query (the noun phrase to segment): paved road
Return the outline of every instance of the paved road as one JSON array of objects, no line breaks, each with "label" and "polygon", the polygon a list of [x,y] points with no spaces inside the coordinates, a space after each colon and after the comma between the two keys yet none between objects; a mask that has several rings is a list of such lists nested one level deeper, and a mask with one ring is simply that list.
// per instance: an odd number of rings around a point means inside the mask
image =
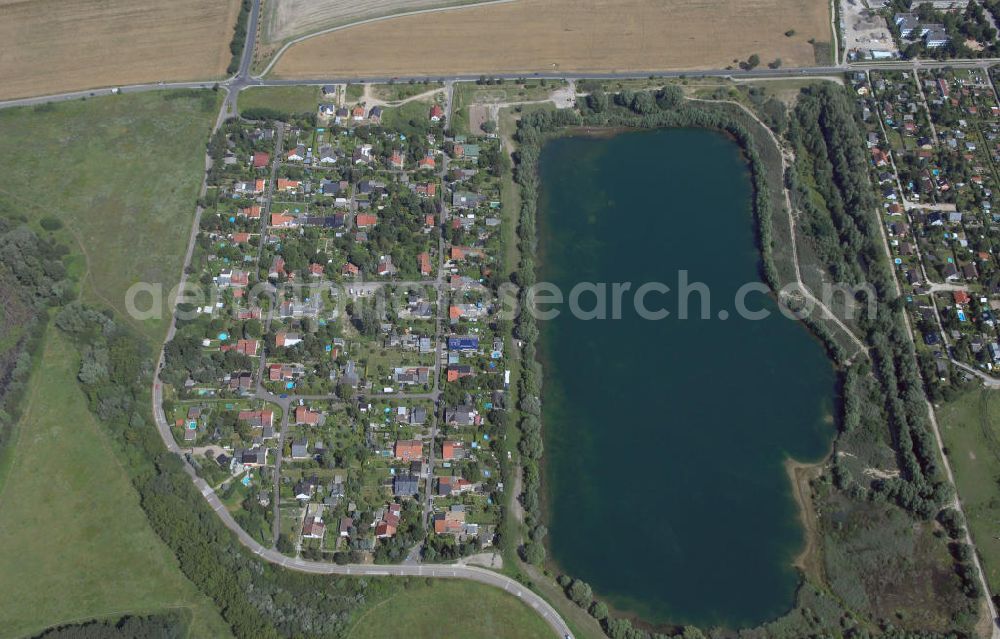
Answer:
[{"label": "paved road", "polygon": [[[194,468],[185,460],[184,469],[191,478],[196,487],[226,527],[234,533],[241,544],[263,560],[289,569],[308,573],[359,576],[404,576],[467,579],[500,588],[520,598],[540,615],[560,637],[570,636],[570,630],[557,612],[546,601],[529,589],[516,581],[499,573],[473,566],[424,564],[388,565],[339,565],[332,563],[310,561],[286,556],[272,548],[264,547],[241,528],[210,486],[196,474]],[[162,410],[162,386],[157,382],[154,388],[153,409],[157,427],[168,449],[172,452],[182,456],[184,451],[176,444]]]},{"label": "paved road", "polygon": [[[554,73],[550,71],[517,73],[474,73],[454,75],[431,74],[410,76],[345,76],[296,79],[265,79],[249,76],[249,66],[253,48],[251,42],[245,50],[240,72],[232,78],[218,82],[208,80],[187,82],[147,83],[109,87],[0,101],[0,108],[33,105],[107,95],[114,92],[129,93],[176,88],[211,88],[215,86],[229,89],[232,96],[227,102],[227,116],[234,114],[235,96],[245,87],[266,86],[318,85],[346,83],[385,82],[393,81],[400,82],[434,80],[447,82],[474,81],[483,76],[512,80],[525,77],[537,78],[579,80],[585,79],[608,80],[626,79],[696,77],[727,77],[735,79],[798,78],[835,75],[853,71],[890,70],[908,71],[953,68],[973,68],[984,69],[1000,63],[1000,58],[940,61],[926,60],[906,61],[862,62],[843,65],[786,68],[745,71],[730,69],[710,69],[667,71],[658,70],[612,73],[602,72]],[[254,31],[248,30],[248,42],[257,35]],[[255,0],[256,8],[260,0]]]}]

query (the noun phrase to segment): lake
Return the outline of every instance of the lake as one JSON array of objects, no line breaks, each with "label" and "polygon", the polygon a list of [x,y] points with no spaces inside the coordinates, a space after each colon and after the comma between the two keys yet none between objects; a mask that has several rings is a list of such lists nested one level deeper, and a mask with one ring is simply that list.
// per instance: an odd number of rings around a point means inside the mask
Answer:
[{"label": "lake", "polygon": [[[740,319],[735,311],[737,293],[745,283],[759,283],[760,256],[755,243],[749,170],[737,144],[721,133],[696,128],[626,132],[609,137],[567,137],[547,143],[540,159],[539,234],[539,282],[552,282],[567,294],[579,282],[607,282],[607,316],[612,317],[611,282],[632,282],[632,290],[622,296],[620,319],[579,319],[563,303],[557,318],[540,322],[539,356],[543,364],[544,491],[549,555],[563,572],[591,583],[596,593],[619,611],[652,622],[744,627],[780,616],[791,608],[800,577],[792,562],[804,547],[804,533],[784,461],[816,462],[828,453],[834,434],[835,373],[821,346],[801,323],[783,317],[766,293],[746,295],[746,308],[771,311],[767,320]],[[680,270],[710,290],[710,319],[700,319],[701,296],[691,293],[689,319],[681,319],[676,292]],[[663,282],[671,293],[650,292],[643,300],[647,311],[670,310],[665,320],[641,318],[631,295],[645,282]],[[584,293],[578,305],[586,311],[595,308],[596,295]]]}]

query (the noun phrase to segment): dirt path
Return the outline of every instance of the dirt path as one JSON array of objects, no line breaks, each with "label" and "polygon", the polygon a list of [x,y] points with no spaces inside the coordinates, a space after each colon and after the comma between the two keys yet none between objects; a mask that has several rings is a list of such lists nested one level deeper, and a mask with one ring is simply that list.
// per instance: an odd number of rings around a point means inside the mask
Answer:
[{"label": "dirt path", "polygon": [[[825,316],[836,324],[858,347],[860,351],[868,355],[868,348],[860,338],[848,327],[821,301],[815,297],[802,280],[798,254],[795,216],[788,188],[783,187],[783,191],[791,237],[791,248],[797,284],[801,295],[814,305],[822,310]],[[781,155],[782,165],[782,177],[787,171],[789,166],[794,160],[794,155],[790,152],[785,150],[776,136],[753,112],[744,105],[738,102],[730,100],[710,100],[695,98],[686,98],[694,102],[726,103],[737,106],[743,110],[761,126],[768,134],[771,140]],[[853,357],[848,358],[848,362],[852,361]]]},{"label": "dirt path", "polygon": [[448,87],[438,87],[404,99],[392,101],[387,101],[376,98],[371,91],[372,84],[364,84],[364,92],[361,100],[368,106],[398,107],[414,101],[424,100],[435,95],[446,91]]},{"label": "dirt path", "polygon": [[822,473],[824,463],[804,464],[788,458],[785,463],[785,468],[793,489],[793,495],[799,508],[800,521],[805,532],[805,546],[794,561],[794,565],[818,584],[826,583],[822,560],[818,517],[812,497],[810,482]]}]

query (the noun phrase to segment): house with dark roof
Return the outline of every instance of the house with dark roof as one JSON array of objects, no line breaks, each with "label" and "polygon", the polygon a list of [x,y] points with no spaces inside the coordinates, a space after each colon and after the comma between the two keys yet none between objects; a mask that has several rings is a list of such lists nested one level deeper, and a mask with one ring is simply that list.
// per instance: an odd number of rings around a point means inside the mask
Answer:
[{"label": "house with dark roof", "polygon": [[410,497],[416,495],[419,489],[418,486],[419,482],[419,478],[409,475],[398,475],[393,478],[393,494],[398,497]]},{"label": "house with dark roof", "polygon": [[315,492],[319,482],[317,478],[315,476],[308,478],[303,478],[294,485],[293,490],[296,499],[301,500],[309,500]]}]

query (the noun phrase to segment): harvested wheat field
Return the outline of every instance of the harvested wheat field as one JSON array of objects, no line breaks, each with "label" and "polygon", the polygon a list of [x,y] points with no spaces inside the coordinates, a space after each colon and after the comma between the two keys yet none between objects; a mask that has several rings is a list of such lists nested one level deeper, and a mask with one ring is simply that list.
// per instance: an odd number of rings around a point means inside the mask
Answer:
[{"label": "harvested wheat field", "polygon": [[264,34],[268,43],[283,41],[308,33],[343,24],[406,12],[479,3],[487,0],[275,0],[264,4],[266,26]]},{"label": "harvested wheat field", "polygon": [[0,94],[0,98],[15,98],[121,84],[179,80],[209,79],[223,76],[231,58],[229,46],[239,6],[239,0],[173,0],[169,2],[146,0],[0,0]]},{"label": "harvested wheat field", "polygon": [[757,53],[763,65],[780,58],[784,66],[814,65],[815,49],[808,41],[831,42],[829,4],[820,0],[519,0],[510,3],[395,18],[324,34],[291,46],[273,67],[273,75],[287,78],[308,77],[415,75],[549,71],[578,72],[724,68]]}]

